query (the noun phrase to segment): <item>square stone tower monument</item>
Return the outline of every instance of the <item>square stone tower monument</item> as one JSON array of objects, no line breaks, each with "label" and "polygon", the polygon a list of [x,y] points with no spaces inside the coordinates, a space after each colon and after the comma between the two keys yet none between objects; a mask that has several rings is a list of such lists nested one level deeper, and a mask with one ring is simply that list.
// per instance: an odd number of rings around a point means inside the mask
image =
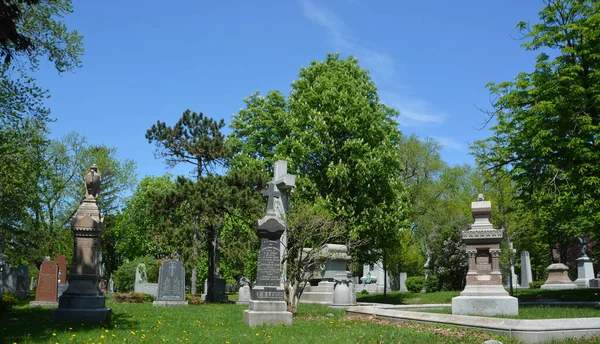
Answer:
[{"label": "square stone tower monument", "polygon": [[501,251],[500,246],[503,236],[503,229],[494,229],[490,221],[491,213],[491,201],[485,201],[481,193],[477,201],[472,203],[472,213],[475,221],[468,230],[462,232],[462,238],[466,246],[466,251],[468,255],[468,271],[466,279],[466,286],[459,296],[452,299],[452,313],[456,315],[518,315],[518,298],[511,297],[502,285],[502,277],[499,264],[499,260]]}]

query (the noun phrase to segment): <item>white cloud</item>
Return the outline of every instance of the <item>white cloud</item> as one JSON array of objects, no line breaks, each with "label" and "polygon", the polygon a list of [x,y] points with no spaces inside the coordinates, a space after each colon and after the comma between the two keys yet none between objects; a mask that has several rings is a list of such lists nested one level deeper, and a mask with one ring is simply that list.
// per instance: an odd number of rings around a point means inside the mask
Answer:
[{"label": "white cloud", "polygon": [[400,124],[404,126],[412,126],[428,124],[443,124],[446,120],[446,114],[438,110],[430,103],[425,100],[415,96],[405,96],[400,93],[382,90],[379,93],[381,100],[387,105],[400,111],[400,115],[398,119]]},{"label": "white cloud", "polygon": [[394,58],[390,55],[365,46],[352,37],[350,28],[345,23],[337,14],[327,8],[319,6],[307,0],[300,0],[300,2],[304,16],[314,23],[326,29],[330,39],[335,49],[357,56],[365,67],[370,70],[373,75],[384,80],[389,79],[395,74]]},{"label": "white cloud", "polygon": [[457,138],[450,136],[429,136],[433,139],[439,142],[444,148],[461,152],[466,152],[468,149],[468,144],[459,142]]}]

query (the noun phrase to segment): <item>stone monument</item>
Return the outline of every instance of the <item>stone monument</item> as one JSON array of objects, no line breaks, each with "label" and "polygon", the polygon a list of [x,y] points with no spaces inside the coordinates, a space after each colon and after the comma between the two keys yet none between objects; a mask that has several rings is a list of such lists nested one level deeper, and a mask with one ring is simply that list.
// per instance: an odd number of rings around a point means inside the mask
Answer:
[{"label": "stone monument", "polygon": [[[360,279],[362,283],[355,287],[357,293],[361,293],[363,289],[370,293],[384,293],[384,286],[387,291],[391,291],[391,280],[389,274],[384,270],[382,260],[374,264],[368,264],[363,266],[363,275]],[[370,276],[371,280],[367,282],[367,276]]]},{"label": "stone monument", "polygon": [[149,283],[147,280],[147,271],[146,267],[144,263],[139,263],[136,269],[136,275],[134,285],[134,292],[138,293],[142,293],[156,297],[158,297],[158,283]]},{"label": "stone monument", "polygon": [[185,271],[181,262],[174,260],[166,260],[161,266],[159,271],[158,296],[153,303],[153,306],[187,306],[188,304],[185,294]]},{"label": "stone monument", "polygon": [[521,285],[520,283],[521,288],[529,288],[529,282],[533,282],[531,265],[530,256],[528,251],[522,251],[520,256],[521,258]]},{"label": "stone monument", "polygon": [[39,273],[35,300],[30,302],[29,305],[33,307],[36,306],[57,306],[58,304],[57,300],[58,296],[58,267],[57,263],[48,259],[43,261]]},{"label": "stone monument", "polygon": [[589,288],[590,284],[589,283],[590,279],[594,279],[594,274],[593,263],[591,259],[587,255],[587,241],[583,238],[579,238],[581,246],[581,257],[577,259],[577,270],[578,274],[577,279],[573,282],[580,288]]},{"label": "stone monument", "polygon": [[405,272],[401,272],[399,278],[400,283],[399,290],[401,292],[408,292],[406,285],[407,273]]},{"label": "stone monument", "polygon": [[77,211],[71,225],[74,235],[74,241],[75,245],[70,272],[68,276],[68,289],[60,296],[58,308],[53,310],[50,318],[55,321],[100,322],[110,317],[111,309],[105,307],[105,298],[99,287],[100,278],[98,265],[101,240],[101,236],[104,228],[103,217],[97,205],[97,199],[100,189],[101,175],[94,163],[84,177],[86,194]]},{"label": "stone monument", "polygon": [[355,306],[357,305],[356,298],[356,293],[354,287],[354,285],[351,280],[348,273],[340,273],[336,275],[332,301],[331,306],[333,308],[344,309],[348,307]]},{"label": "stone monument", "polygon": [[[274,210],[278,217],[284,220],[287,213],[289,205],[289,198],[292,188],[295,187],[295,175],[287,174],[287,161],[283,160],[279,160],[274,163],[274,177],[272,181],[275,186],[275,191],[279,194],[273,201]],[[280,239],[280,261],[283,261],[283,257],[287,243],[287,233],[285,230]],[[281,285],[284,285],[286,278],[286,263],[284,262],[282,269],[283,273],[281,275]]]},{"label": "stone monument", "polygon": [[[276,181],[269,181],[267,190],[263,194],[268,196],[267,212],[263,218],[258,220],[256,232],[260,239],[260,246],[257,273],[257,282],[251,291],[251,299],[248,309],[244,311],[244,323],[249,326],[255,326],[263,324],[277,324],[282,323],[286,325],[292,325],[292,313],[287,311],[287,304],[285,300],[285,293],[281,283],[281,258],[280,254],[281,246],[281,237],[285,231],[284,221],[274,208],[274,199],[282,194],[276,188]],[[289,189],[295,185],[295,176],[286,174],[280,183]]]},{"label": "stone monument", "polygon": [[[302,254],[307,254],[314,255],[311,260],[318,264],[319,268],[308,273],[312,276],[307,276],[310,283],[304,287],[299,303],[308,304],[313,304],[332,305],[333,297],[335,287],[338,283],[335,279],[339,279],[341,275],[347,276],[347,263],[351,258],[347,253],[348,250],[346,245],[334,244],[325,244],[319,251],[314,250],[305,247]],[[346,280],[345,276],[342,280]]]},{"label": "stone monument", "polygon": [[490,222],[491,212],[491,202],[485,201],[481,193],[476,201],[471,205],[474,222],[468,230],[462,232],[462,239],[465,244],[468,257],[468,270],[466,280],[466,286],[459,296],[452,299],[452,315],[518,315],[518,302],[517,298],[509,296],[502,284],[502,277],[499,264],[500,246],[503,236],[503,230],[494,228]]},{"label": "stone monument", "polygon": [[510,251],[511,256],[510,261],[510,277],[507,276],[506,283],[506,284],[509,288],[512,280],[512,288],[520,288],[520,286],[518,283],[517,275],[516,275],[514,267],[514,254],[516,253],[516,249],[513,248],[513,244],[510,240],[508,243],[508,247]]},{"label": "stone monument", "polygon": [[246,305],[249,304],[251,297],[250,295],[251,291],[250,282],[247,278],[243,277],[240,281],[240,286],[238,294],[238,300],[235,304],[242,304]]},{"label": "stone monument", "polygon": [[568,268],[565,264],[559,263],[554,263],[547,267],[548,275],[546,282],[541,286],[541,289],[559,290],[566,289],[576,289],[578,286],[569,279],[568,274]]},{"label": "stone monument", "polygon": [[[228,298],[226,292],[226,280],[220,277],[220,243],[219,238],[216,234],[211,246],[212,250],[212,264],[209,263],[209,270],[211,265],[213,266],[213,282],[212,289],[209,285],[209,279],[205,279],[203,294],[201,294],[202,300],[206,302],[227,302]],[[209,291],[211,294],[209,297]]]},{"label": "stone monument", "polygon": [[[5,266],[3,270],[0,274],[0,276],[2,279],[0,285],[4,290],[4,292],[8,292],[16,294],[17,297],[22,298],[26,298],[28,289],[28,266],[20,266],[16,268],[10,267]],[[0,297],[2,294],[0,292]]]}]

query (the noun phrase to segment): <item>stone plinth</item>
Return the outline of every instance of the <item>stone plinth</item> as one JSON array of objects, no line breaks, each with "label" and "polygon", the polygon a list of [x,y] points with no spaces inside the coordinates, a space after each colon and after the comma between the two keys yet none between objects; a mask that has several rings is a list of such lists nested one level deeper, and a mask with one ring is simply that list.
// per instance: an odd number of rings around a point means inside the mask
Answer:
[{"label": "stone plinth", "polygon": [[50,317],[54,321],[81,322],[101,322],[110,317],[111,309],[105,306],[105,298],[99,287],[100,278],[99,269],[99,257],[102,232],[104,228],[103,217],[98,208],[96,201],[99,191],[101,178],[96,165],[92,165],[85,177],[86,187],[86,198],[81,202],[71,226],[73,230],[75,246],[71,268],[68,278],[68,288],[59,299],[58,308],[53,310]]},{"label": "stone plinth", "polygon": [[548,277],[545,283],[541,287],[541,289],[557,290],[568,289],[576,289],[577,285],[571,281],[568,275],[568,267],[561,263],[550,264],[547,269],[548,273]]},{"label": "stone plinth", "polygon": [[580,288],[590,288],[590,279],[594,279],[594,273],[592,260],[587,256],[583,256],[577,259],[577,264],[578,278],[573,282]]},{"label": "stone plinth", "polygon": [[474,222],[470,229],[461,233],[465,244],[468,257],[468,270],[466,278],[466,286],[459,296],[452,299],[452,314],[459,315],[518,315],[518,300],[508,295],[502,284],[502,275],[500,270],[499,261],[501,251],[500,246],[503,236],[503,230],[494,229],[489,220],[491,216],[491,202],[483,200],[483,195],[479,195],[477,202],[472,202],[472,211]]},{"label": "stone plinth", "polygon": [[356,295],[352,281],[349,279],[347,274],[338,274],[336,278],[334,287],[332,304],[331,305],[332,308],[345,308],[357,305],[356,299]]},{"label": "stone plinth", "polygon": [[160,268],[159,272],[158,293],[157,299],[153,302],[153,306],[161,306],[165,307],[172,306],[187,306],[188,304],[185,297],[185,271],[181,262],[173,260],[166,260]]},{"label": "stone plinth", "polygon": [[277,324],[292,325],[292,313],[287,311],[287,303],[284,301],[262,301],[252,300],[249,304],[249,309],[244,311],[244,323],[249,326],[258,326],[266,324]]}]

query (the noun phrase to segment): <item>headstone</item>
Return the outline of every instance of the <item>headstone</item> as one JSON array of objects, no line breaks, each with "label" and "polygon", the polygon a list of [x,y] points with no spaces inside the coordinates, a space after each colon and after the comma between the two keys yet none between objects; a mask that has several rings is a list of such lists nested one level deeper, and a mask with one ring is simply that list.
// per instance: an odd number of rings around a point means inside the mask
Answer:
[{"label": "headstone", "polygon": [[242,285],[239,289],[238,296],[238,300],[235,304],[242,304],[246,305],[249,304],[251,297],[250,292],[251,294],[251,290],[249,285]]},{"label": "headstone", "polygon": [[274,201],[276,197],[280,197],[280,193],[276,188],[275,182],[271,180],[265,193],[268,197],[267,211],[265,216],[257,222],[257,234],[260,240],[260,246],[257,271],[257,281],[251,292],[251,299],[248,309],[244,311],[244,323],[249,326],[256,326],[264,324],[277,324],[282,323],[286,325],[292,325],[292,313],[287,311],[287,306],[284,289],[281,285],[281,258],[280,254],[281,246],[281,237],[285,230],[285,223],[274,207]]},{"label": "headstone", "polygon": [[55,260],[58,265],[59,269],[59,284],[67,284],[67,270],[66,257],[60,254],[56,254],[56,256]]},{"label": "headstone", "polygon": [[16,270],[17,275],[16,286],[15,294],[20,298],[25,298],[29,289],[28,286],[29,279],[28,274],[28,267],[26,266],[19,266]]},{"label": "headstone", "polygon": [[185,294],[185,271],[181,262],[173,260],[166,260],[162,265],[159,271],[158,294],[157,298],[153,303],[154,306],[187,306],[188,304]]},{"label": "headstone", "polygon": [[521,254],[521,285],[520,283],[521,288],[529,288],[529,282],[533,282],[531,265],[529,252],[527,251],[522,251]]},{"label": "headstone", "polygon": [[68,287],[60,297],[58,308],[53,310],[50,318],[55,321],[82,322],[101,322],[110,317],[111,309],[105,306],[105,296],[99,288],[99,282],[101,277],[99,273],[99,258],[102,233],[104,229],[103,216],[98,208],[97,200],[100,190],[101,175],[96,165],[92,164],[84,178],[85,184],[85,198],[80,205],[71,224],[74,236],[75,247],[70,272],[67,277]]},{"label": "headstone", "polygon": [[208,302],[227,302],[228,298],[226,292],[226,283],[225,279],[221,278],[220,273],[220,242],[218,236],[216,236],[213,242],[213,250],[214,274],[214,282],[212,290],[212,300],[209,301],[208,293],[209,291],[208,279],[205,280],[204,289],[201,295],[202,300]]},{"label": "headstone", "polygon": [[[506,286],[510,286],[512,280],[512,287],[515,288],[520,288],[517,277],[514,267],[514,259],[515,258],[511,258],[510,265],[510,276],[511,277],[507,276]],[[513,244],[510,240],[508,243],[508,247],[510,251],[511,257],[513,257],[514,253],[516,253],[516,249],[513,248]]]},{"label": "headstone", "polygon": [[592,260],[586,255],[587,243],[583,238],[579,238],[582,245],[582,256],[577,259],[577,266],[578,276],[574,283],[580,288],[590,288],[590,280],[594,278],[594,273],[593,264]]},{"label": "headstone", "polygon": [[353,283],[346,273],[340,273],[336,275],[334,289],[333,294],[333,298],[331,306],[333,308],[345,308],[357,305],[356,300],[356,294]]},{"label": "headstone", "polygon": [[401,272],[400,275],[400,286],[399,291],[402,292],[408,292],[406,285],[407,273],[405,272]]},{"label": "headstone", "polygon": [[48,260],[44,260],[41,265],[39,274],[35,300],[29,303],[30,306],[55,306],[59,303],[57,302],[58,294],[58,266],[56,262]]},{"label": "headstone", "polygon": [[114,281],[112,275],[109,279],[107,291],[109,293],[114,293]]},{"label": "headstone", "polygon": [[338,244],[325,244],[321,249],[313,251],[312,249],[303,248],[303,254],[308,255],[314,255],[309,259],[321,264],[320,268],[308,273],[311,275],[306,277],[312,284],[305,286],[299,302],[306,304],[314,304],[331,305],[333,300],[333,296],[335,285],[337,284],[336,279],[339,275],[348,276],[347,262],[352,258],[347,253],[347,246]]},{"label": "headstone", "polygon": [[518,315],[518,302],[517,298],[509,296],[502,284],[502,275],[500,269],[499,260],[501,251],[500,246],[503,236],[503,230],[494,229],[490,221],[491,213],[491,202],[484,200],[483,195],[479,194],[477,202],[472,202],[471,206],[474,222],[469,229],[461,233],[463,241],[466,245],[466,249],[468,256],[468,270],[466,278],[466,286],[459,296],[452,299],[452,315]]},{"label": "headstone", "polygon": [[136,268],[136,275],[134,285],[134,291],[137,293],[142,293],[154,296],[154,297],[158,297],[158,283],[149,283],[147,280],[147,271],[146,267],[144,263],[140,263]]},{"label": "headstone", "polygon": [[[360,293],[362,290],[366,290],[370,293],[384,293],[384,286],[387,291],[391,291],[391,280],[389,274],[384,270],[382,260],[374,264],[368,264],[363,266],[363,276],[361,279],[362,284],[356,287],[356,292]],[[371,283],[366,283],[366,279],[368,275],[371,277]]]},{"label": "headstone", "polygon": [[576,289],[578,286],[569,279],[568,274],[568,267],[561,263],[555,263],[547,267],[548,277],[545,283],[541,287],[541,289],[557,290],[568,289]]}]

